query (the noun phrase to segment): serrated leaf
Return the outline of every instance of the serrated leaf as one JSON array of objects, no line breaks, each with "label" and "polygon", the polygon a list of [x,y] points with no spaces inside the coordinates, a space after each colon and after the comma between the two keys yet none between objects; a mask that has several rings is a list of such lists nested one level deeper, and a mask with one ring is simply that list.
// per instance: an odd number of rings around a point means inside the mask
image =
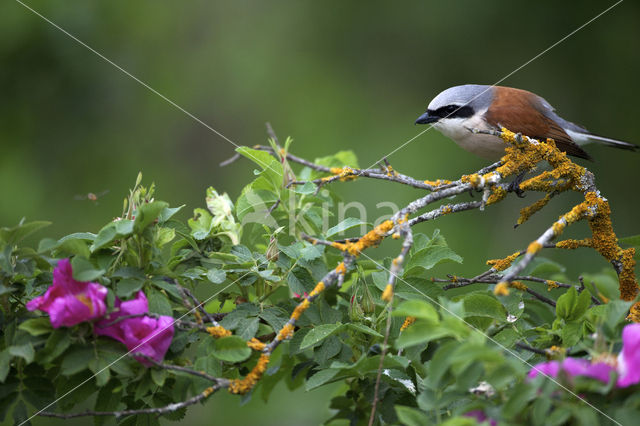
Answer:
[{"label": "serrated leaf", "polygon": [[335,324],[322,324],[312,328],[309,332],[304,338],[300,347],[301,350],[304,350],[317,344],[328,337],[339,331],[343,326],[340,322]]},{"label": "serrated leaf", "polygon": [[234,363],[241,362],[249,358],[251,354],[251,350],[247,345],[246,341],[237,336],[228,336],[216,340],[213,349],[212,355],[223,361]]}]

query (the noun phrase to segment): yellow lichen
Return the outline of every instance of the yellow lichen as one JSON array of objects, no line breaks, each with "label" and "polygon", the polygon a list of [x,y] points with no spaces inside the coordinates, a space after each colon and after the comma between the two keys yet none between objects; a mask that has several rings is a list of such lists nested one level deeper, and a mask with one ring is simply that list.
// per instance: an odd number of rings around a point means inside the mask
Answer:
[{"label": "yellow lichen", "polygon": [[248,375],[243,379],[237,379],[230,381],[228,389],[231,394],[245,394],[252,389],[262,376],[266,370],[267,364],[268,366],[270,355],[262,353],[256,365]]},{"label": "yellow lichen", "polygon": [[506,197],[507,193],[505,189],[500,186],[494,186],[492,189],[491,193],[486,202],[486,205],[490,205],[500,201]]},{"label": "yellow lichen", "polygon": [[640,302],[636,302],[630,309],[630,312],[628,316],[627,315],[627,320],[637,323],[640,323]]},{"label": "yellow lichen", "polygon": [[230,336],[232,334],[231,331],[225,329],[224,327],[220,326],[213,326],[211,327],[207,327],[207,332],[212,336],[217,338]]},{"label": "yellow lichen", "polygon": [[411,325],[416,321],[416,317],[411,316],[407,316],[402,326],[401,327],[400,331],[403,331]]},{"label": "yellow lichen", "polygon": [[557,282],[552,280],[546,280],[545,282],[547,285],[547,290],[550,291],[555,288],[558,288],[559,286]]},{"label": "yellow lichen", "polygon": [[391,284],[387,284],[382,294],[381,299],[387,302],[390,302],[393,295],[393,287]]},{"label": "yellow lichen", "polygon": [[279,332],[276,338],[277,340],[281,341],[289,339],[293,336],[294,331],[294,327],[291,323],[287,323]]},{"label": "yellow lichen", "polygon": [[451,213],[453,211],[451,205],[445,205],[440,207],[440,213],[443,215]]},{"label": "yellow lichen", "polygon": [[551,194],[546,194],[543,198],[537,201],[531,205],[523,208],[520,211],[520,215],[517,221],[517,224],[520,225],[524,223],[534,214],[543,208],[551,199]]},{"label": "yellow lichen", "polygon": [[346,251],[352,255],[357,256],[364,250],[370,247],[375,246],[379,243],[394,226],[394,222],[391,220],[386,220],[363,236],[358,240],[354,242],[338,243],[336,242],[332,243],[332,246],[342,251]]},{"label": "yellow lichen", "polygon": [[318,282],[314,289],[309,294],[309,298],[312,298],[316,296],[322,292],[325,288],[325,286],[324,282],[320,281],[321,282]]},{"label": "yellow lichen", "polygon": [[592,247],[592,242],[590,238],[580,239],[581,240],[569,239],[560,241],[556,243],[556,248],[567,249],[575,249],[579,247]]},{"label": "yellow lichen", "polygon": [[490,266],[496,271],[502,271],[506,269],[511,266],[512,262],[520,255],[520,252],[516,252],[502,259],[495,259],[489,260],[485,263]]},{"label": "yellow lichen", "polygon": [[526,291],[528,289],[527,285],[526,285],[520,281],[512,281],[510,285],[510,287],[512,287],[522,291]]},{"label": "yellow lichen", "polygon": [[452,183],[452,181],[443,179],[439,179],[435,181],[426,180],[423,182],[427,185],[431,185],[429,186],[437,187],[450,184]]},{"label": "yellow lichen", "polygon": [[338,274],[343,275],[346,273],[346,267],[344,263],[345,262],[341,262],[336,266],[335,270]]},{"label": "yellow lichen", "polygon": [[211,395],[214,391],[214,390],[213,386],[206,388],[202,393],[205,398],[206,398]]},{"label": "yellow lichen", "polygon": [[297,305],[292,314],[290,318],[293,319],[297,321],[305,310],[310,306],[310,301],[306,298],[304,298],[301,303]]},{"label": "yellow lichen", "polygon": [[480,186],[482,182],[482,177],[478,174],[472,174],[470,175],[463,175],[461,178],[461,182],[464,183],[468,183],[472,185],[472,187],[476,188]]},{"label": "yellow lichen", "polygon": [[398,232],[394,232],[392,235],[392,239],[398,239],[400,238],[400,234]]},{"label": "yellow lichen", "polygon": [[253,338],[247,342],[247,346],[252,349],[258,351],[263,351],[266,345],[262,342],[255,338]]},{"label": "yellow lichen", "polygon": [[527,254],[537,254],[542,248],[542,244],[537,241],[532,241],[534,242],[530,243],[526,251]]},{"label": "yellow lichen", "polygon": [[508,283],[503,281],[504,282],[501,282],[497,283],[494,289],[494,294],[498,296],[505,296],[509,295],[509,285]]}]

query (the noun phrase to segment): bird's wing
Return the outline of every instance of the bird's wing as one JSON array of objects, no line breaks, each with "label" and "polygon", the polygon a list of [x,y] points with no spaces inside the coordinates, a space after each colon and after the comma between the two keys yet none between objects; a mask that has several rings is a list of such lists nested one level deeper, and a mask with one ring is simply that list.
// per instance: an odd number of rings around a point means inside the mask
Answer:
[{"label": "bird's wing", "polygon": [[540,97],[530,92],[517,89],[501,90],[501,87],[496,87],[492,104],[485,114],[486,121],[497,128],[505,127],[511,131],[544,141],[548,138],[553,139],[559,149],[573,156],[586,159],[591,159],[588,153],[578,146],[559,124],[545,114],[546,107]]}]

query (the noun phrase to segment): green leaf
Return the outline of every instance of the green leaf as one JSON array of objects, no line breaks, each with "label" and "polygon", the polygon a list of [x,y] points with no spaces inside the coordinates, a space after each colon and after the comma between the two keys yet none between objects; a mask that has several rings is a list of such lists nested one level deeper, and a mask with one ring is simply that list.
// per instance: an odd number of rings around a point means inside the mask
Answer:
[{"label": "green leaf", "polygon": [[313,161],[316,163],[328,167],[339,167],[348,166],[354,168],[359,168],[357,158],[354,152],[350,150],[342,150],[333,155],[317,158]]},{"label": "green leaf", "polygon": [[431,341],[442,337],[449,336],[452,334],[447,328],[441,325],[435,325],[430,322],[423,322],[423,320],[418,320],[413,324],[402,332],[398,338],[396,339],[395,346],[400,349],[427,343]]},{"label": "green leaf", "polygon": [[395,316],[409,316],[425,320],[430,323],[435,324],[439,323],[439,317],[435,308],[429,303],[423,300],[417,299],[403,301],[395,310],[392,315]]},{"label": "green leaf", "polygon": [[327,383],[333,379],[340,371],[339,369],[333,369],[324,369],[319,371],[308,379],[305,383],[305,387],[306,391],[312,390]]},{"label": "green leaf", "polygon": [[220,284],[224,282],[226,278],[226,273],[224,270],[218,269],[209,269],[206,275],[208,280],[215,284]]},{"label": "green leaf", "polygon": [[558,298],[556,306],[556,313],[557,317],[570,321],[576,320],[582,317],[586,312],[591,302],[590,293],[585,290],[578,295],[577,290],[572,285],[563,295]]},{"label": "green leaf", "polygon": [[28,365],[30,363],[33,361],[35,355],[35,351],[31,343],[26,343],[28,344],[10,346],[8,349],[9,354],[13,356],[19,357],[24,359]]},{"label": "green leaf", "polygon": [[304,338],[300,347],[301,350],[304,350],[310,347],[314,346],[320,342],[324,339],[332,335],[340,330],[344,326],[340,322],[335,324],[323,324],[316,326],[310,330],[308,334]]},{"label": "green leaf", "polygon": [[93,347],[79,347],[79,346],[70,350],[65,356],[61,364],[61,374],[68,376],[73,375],[88,368],[90,362],[94,357]]},{"label": "green leaf", "polygon": [[88,365],[89,368],[94,374],[96,381],[97,386],[101,387],[107,384],[110,378],[109,363],[103,358],[98,358],[91,359]]},{"label": "green leaf", "polygon": [[156,313],[161,315],[172,316],[173,313],[171,305],[167,297],[162,293],[158,291],[150,291],[150,293],[148,296],[149,312]]},{"label": "green leaf", "polygon": [[363,333],[373,336],[381,338],[384,337],[384,336],[375,330],[363,324],[359,323],[350,323],[346,325],[349,328],[357,331]]},{"label": "green leaf", "polygon": [[429,246],[417,252],[411,257],[405,269],[405,275],[420,274],[423,272],[419,269],[429,270],[441,262],[450,261],[462,263],[463,259],[452,250],[450,248],[443,246]]},{"label": "green leaf", "polygon": [[464,297],[463,299],[466,316],[480,316],[492,318],[502,322],[506,321],[507,314],[503,305],[492,295],[480,293],[474,293]]},{"label": "green leaf", "polygon": [[161,225],[162,224],[166,222],[170,219],[183,208],[186,206],[184,204],[180,206],[175,208],[165,207],[160,213],[158,217],[158,221]]},{"label": "green leaf", "polygon": [[103,227],[95,238],[90,248],[92,253],[112,243],[114,240],[126,237],[132,234],[133,230],[133,221],[126,219],[122,219],[109,223]]},{"label": "green leaf", "polygon": [[12,356],[6,348],[5,350],[0,351],[0,383],[4,383],[9,372],[10,368],[10,363]]},{"label": "green leaf", "polygon": [[121,298],[127,298],[134,293],[141,289],[145,281],[137,278],[125,278],[121,280],[116,284],[116,295]]},{"label": "green leaf", "polygon": [[153,202],[142,204],[135,213],[134,228],[134,232],[137,234],[141,234],[144,229],[155,221],[159,217],[163,210],[168,207],[168,203],[161,201],[153,201]]},{"label": "green leaf", "polygon": [[264,151],[255,150],[247,147],[240,147],[235,150],[237,152],[260,166],[263,171],[262,173],[270,182],[274,190],[278,190],[283,184],[283,171],[281,163],[270,154]]},{"label": "green leaf", "polygon": [[96,269],[92,263],[88,260],[84,258],[76,256],[71,260],[71,264],[73,273],[73,278],[78,281],[83,282],[87,282],[94,281],[98,278],[102,276],[106,271],[103,269]]},{"label": "green leaf", "polygon": [[51,325],[50,318],[46,317],[37,318],[29,319],[20,324],[19,329],[27,332],[33,336],[37,336],[51,332],[53,329]]},{"label": "green leaf", "polygon": [[329,229],[326,234],[326,237],[329,238],[342,233],[347,230],[355,227],[363,225],[367,225],[368,223],[356,218],[348,217],[338,224],[330,228]]},{"label": "green leaf", "polygon": [[[101,388],[96,399],[95,406],[95,411],[116,411],[119,405],[122,401],[122,387],[116,379]],[[94,422],[96,426],[102,426],[107,421],[108,417],[106,416],[94,416]]]},{"label": "green leaf", "polygon": [[34,221],[32,222],[22,223],[10,228],[4,227],[0,228],[0,240],[10,246],[15,245],[31,234],[51,224],[51,222],[45,221]]},{"label": "green leaf", "polygon": [[635,247],[640,247],[640,235],[634,235],[636,236],[632,236],[621,238],[619,239],[619,243],[623,245]]},{"label": "green leaf", "polygon": [[398,417],[399,422],[403,425],[410,426],[422,426],[430,423],[429,417],[425,413],[420,410],[416,408],[398,405],[395,406],[396,413]]},{"label": "green leaf", "polygon": [[167,371],[163,369],[158,368],[155,368],[151,369],[151,376],[153,381],[157,386],[161,387],[164,385],[166,378],[167,374]]},{"label": "green leaf", "polygon": [[237,336],[228,336],[216,340],[214,345],[212,355],[223,361],[234,363],[241,362],[247,359],[251,354],[251,350],[243,339]]}]

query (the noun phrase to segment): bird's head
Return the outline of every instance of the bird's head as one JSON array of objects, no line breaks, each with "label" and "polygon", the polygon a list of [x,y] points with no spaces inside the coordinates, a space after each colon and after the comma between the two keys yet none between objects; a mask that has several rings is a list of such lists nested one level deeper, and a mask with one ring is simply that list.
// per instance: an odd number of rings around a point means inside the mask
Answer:
[{"label": "bird's head", "polygon": [[437,95],[429,104],[425,113],[420,116],[415,122],[417,124],[432,124],[437,128],[448,126],[462,126],[463,122],[477,114],[482,114],[490,105],[493,95],[492,86],[469,84],[449,88]]}]

